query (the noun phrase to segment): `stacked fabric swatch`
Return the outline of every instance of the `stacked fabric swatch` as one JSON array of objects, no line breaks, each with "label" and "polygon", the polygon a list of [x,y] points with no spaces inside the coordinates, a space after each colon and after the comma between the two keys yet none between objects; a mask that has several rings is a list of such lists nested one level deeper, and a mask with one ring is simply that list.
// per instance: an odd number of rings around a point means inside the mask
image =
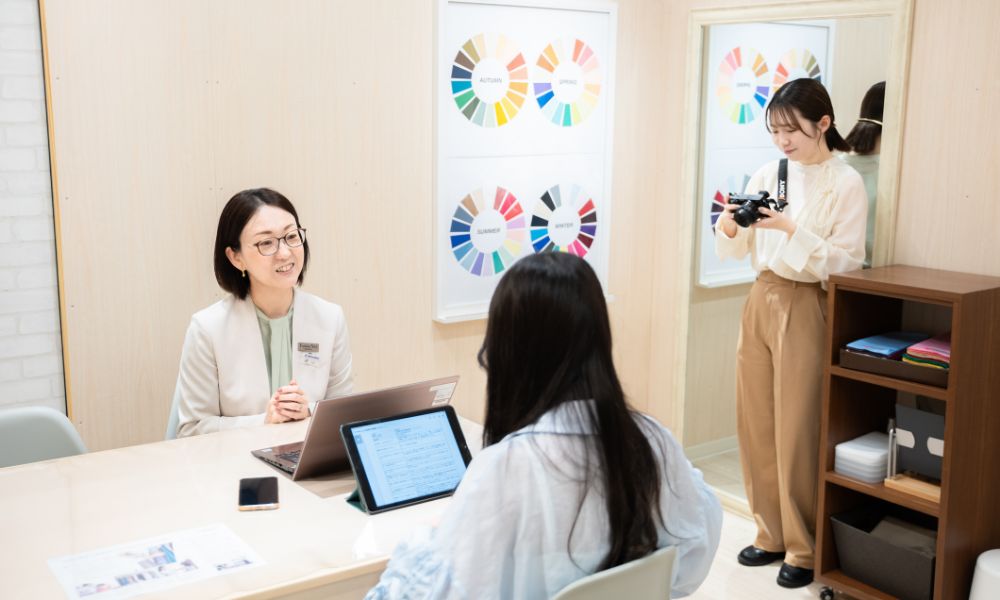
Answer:
[{"label": "stacked fabric swatch", "polygon": [[882,358],[897,359],[909,348],[930,337],[927,333],[896,331],[863,338],[849,343],[845,346],[850,351]]},{"label": "stacked fabric swatch", "polygon": [[919,342],[908,347],[902,357],[903,362],[939,369],[948,369],[950,365],[950,332]]},{"label": "stacked fabric swatch", "polygon": [[871,432],[855,439],[837,444],[835,448],[835,461],[834,472],[869,483],[877,483],[882,481],[886,476],[888,460],[888,434],[879,432]]}]

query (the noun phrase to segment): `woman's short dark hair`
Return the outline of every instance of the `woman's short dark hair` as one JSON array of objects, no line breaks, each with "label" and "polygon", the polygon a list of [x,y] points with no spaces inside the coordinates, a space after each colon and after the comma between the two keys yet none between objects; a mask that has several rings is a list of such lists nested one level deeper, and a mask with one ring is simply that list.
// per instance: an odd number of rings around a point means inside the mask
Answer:
[{"label": "woman's short dark hair", "polygon": [[[266,188],[256,188],[242,191],[234,195],[227,203],[220,215],[214,249],[214,266],[216,279],[222,289],[233,294],[240,299],[246,298],[250,288],[250,280],[230,262],[226,254],[226,249],[231,248],[235,251],[241,250],[240,237],[246,225],[261,206],[268,205],[284,210],[293,216],[297,227],[301,227],[296,210],[290,201],[279,192]],[[302,269],[296,283],[302,284],[310,254],[308,239],[303,243],[304,255]]]},{"label": "woman's short dark hair", "polygon": [[569,253],[544,252],[521,259],[502,277],[491,300],[485,338],[477,359],[487,373],[487,400],[483,439],[484,447],[498,442],[511,433],[536,422],[545,413],[571,400],[593,400],[572,405],[570,417],[585,424],[597,435],[581,444],[585,492],[580,507],[595,475],[603,483],[610,534],[610,549],[599,567],[600,571],[646,555],[657,549],[657,523],[664,524],[659,507],[662,471],[649,441],[636,420],[636,414],[628,407],[613,363],[611,332],[603,290],[595,273],[585,260]]},{"label": "woman's short dark hair", "polygon": [[812,78],[800,78],[785,83],[777,90],[766,108],[765,121],[767,129],[771,132],[771,119],[773,114],[781,125],[790,127],[794,130],[803,131],[795,115],[795,109],[806,120],[816,123],[824,116],[830,116],[831,123],[825,134],[826,146],[831,150],[849,151],[850,147],[836,128],[834,111],[829,94],[822,84]]},{"label": "woman's short dark hair", "polygon": [[874,84],[866,93],[861,104],[859,118],[869,120],[859,120],[845,139],[855,153],[864,155],[873,153],[877,141],[882,133],[882,125],[884,109],[885,81]]}]

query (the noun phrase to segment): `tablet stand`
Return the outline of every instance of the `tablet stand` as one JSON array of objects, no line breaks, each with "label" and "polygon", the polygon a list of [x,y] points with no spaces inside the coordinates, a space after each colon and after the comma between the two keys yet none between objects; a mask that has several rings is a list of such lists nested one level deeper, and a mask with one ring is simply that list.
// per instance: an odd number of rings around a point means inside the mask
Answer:
[{"label": "tablet stand", "polygon": [[367,512],[364,507],[360,496],[359,489],[356,487],[352,493],[345,499],[347,503],[354,507],[360,511],[368,513]]}]

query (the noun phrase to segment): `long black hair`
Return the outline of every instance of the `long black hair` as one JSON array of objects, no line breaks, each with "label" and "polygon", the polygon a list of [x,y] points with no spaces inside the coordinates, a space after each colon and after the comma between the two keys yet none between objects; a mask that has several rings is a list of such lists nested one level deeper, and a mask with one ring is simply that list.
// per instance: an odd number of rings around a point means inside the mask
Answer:
[{"label": "long black hair", "polygon": [[[498,442],[509,434],[536,422],[543,414],[564,403],[576,400],[593,400],[588,403],[574,403],[581,408],[576,414],[595,434],[593,443],[586,444],[585,490],[590,489],[590,475],[600,472],[604,490],[610,531],[610,549],[598,569],[603,570],[649,554],[657,548],[657,520],[662,524],[659,506],[661,486],[660,467],[649,442],[628,405],[613,364],[611,331],[604,296],[597,276],[584,259],[564,252],[537,253],[519,261],[501,278],[490,305],[486,335],[477,359],[487,373],[487,402],[483,439],[484,447]],[[592,460],[599,468],[589,469]]]},{"label": "long black hair", "polygon": [[882,133],[882,125],[884,109],[885,81],[874,84],[866,93],[861,104],[859,120],[845,139],[855,153],[863,155],[874,153],[876,143]]},{"label": "long black hair", "polygon": [[787,126],[795,130],[803,130],[795,114],[796,110],[805,119],[815,124],[825,116],[829,116],[831,123],[824,135],[827,146],[830,150],[850,151],[850,147],[836,128],[834,111],[829,94],[822,84],[808,77],[792,80],[782,85],[773,96],[766,109],[765,124],[770,132],[772,117],[783,126]]}]

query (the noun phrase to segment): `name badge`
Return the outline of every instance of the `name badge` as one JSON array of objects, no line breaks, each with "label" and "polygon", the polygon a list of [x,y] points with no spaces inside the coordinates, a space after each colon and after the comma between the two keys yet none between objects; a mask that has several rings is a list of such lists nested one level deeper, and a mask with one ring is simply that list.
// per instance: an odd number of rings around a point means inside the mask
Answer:
[{"label": "name badge", "polygon": [[319,343],[312,343],[298,342],[298,352],[319,352]]}]

